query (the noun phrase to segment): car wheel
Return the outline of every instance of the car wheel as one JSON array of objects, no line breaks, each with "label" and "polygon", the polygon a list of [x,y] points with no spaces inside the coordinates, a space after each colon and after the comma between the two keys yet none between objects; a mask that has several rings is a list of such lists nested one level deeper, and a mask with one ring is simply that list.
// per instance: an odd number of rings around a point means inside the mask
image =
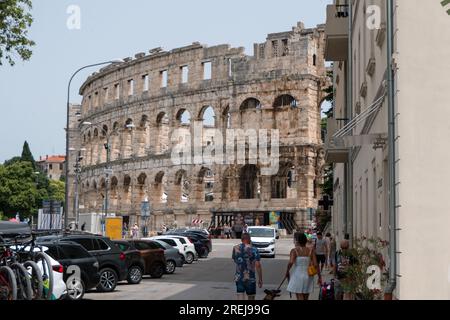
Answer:
[{"label": "car wheel", "polygon": [[105,268],[100,271],[100,281],[98,287],[97,285],[97,289],[101,292],[112,292],[116,288],[118,280],[118,276],[114,270],[109,268]]},{"label": "car wheel", "polygon": [[76,301],[80,300],[84,297],[85,291],[85,287],[84,282],[80,279],[73,278],[72,281],[68,281],[66,282],[67,290],[66,298],[67,300]]},{"label": "car wheel", "polygon": [[158,263],[154,265],[150,274],[151,277],[154,278],[161,278],[165,272],[165,266],[162,264]]},{"label": "car wheel", "polygon": [[186,255],[186,259],[185,259],[187,264],[192,264],[194,260],[194,258],[195,258],[193,253],[192,252],[188,252]]},{"label": "car wheel", "polygon": [[174,273],[176,269],[176,265],[175,261],[171,260],[168,260],[166,263],[166,273],[168,274],[172,274]]},{"label": "car wheel", "polygon": [[127,278],[127,282],[130,284],[134,284],[132,285],[139,284],[141,281],[143,276],[143,272],[141,268],[138,266],[132,266],[129,270]]}]

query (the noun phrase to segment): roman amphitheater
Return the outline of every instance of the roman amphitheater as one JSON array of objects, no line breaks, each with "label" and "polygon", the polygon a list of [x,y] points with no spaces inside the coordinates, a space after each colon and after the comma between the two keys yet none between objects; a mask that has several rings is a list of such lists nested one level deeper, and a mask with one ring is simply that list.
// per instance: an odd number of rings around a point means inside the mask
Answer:
[{"label": "roman amphitheater", "polygon": [[[269,34],[265,43],[254,44],[254,56],[245,55],[243,48],[232,48],[228,44],[209,47],[197,43],[168,51],[159,48],[125,59],[123,63],[108,66],[91,75],[79,89],[83,98],[79,122],[79,140],[85,152],[80,183],[80,213],[102,213],[105,194],[108,190],[108,212],[123,217],[128,224],[143,224],[140,205],[147,201],[150,205],[151,218],[146,222],[151,230],[158,230],[164,225],[187,226],[200,223],[204,226],[226,224],[269,224],[271,213],[277,213],[285,229],[291,232],[310,223],[311,213],[318,205],[323,162],[320,107],[326,94],[323,91],[327,84],[324,57],[324,26],[307,29],[299,22],[291,31]],[[228,129],[279,129],[280,144],[278,173],[271,176],[261,174],[261,163],[231,164],[176,164],[172,158],[172,151],[178,141],[173,134],[181,129],[193,135],[194,127],[200,123],[204,129],[200,143],[204,149],[214,145],[213,129],[219,129],[225,138]]]}]

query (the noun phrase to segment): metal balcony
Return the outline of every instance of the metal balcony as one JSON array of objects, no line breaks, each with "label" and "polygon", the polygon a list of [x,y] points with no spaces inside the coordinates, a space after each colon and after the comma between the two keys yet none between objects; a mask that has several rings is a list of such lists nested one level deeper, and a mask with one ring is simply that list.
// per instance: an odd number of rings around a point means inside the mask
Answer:
[{"label": "metal balcony", "polygon": [[327,130],[325,142],[325,161],[330,164],[339,163],[347,163],[349,159],[349,149],[342,143],[342,139],[334,139],[333,137],[336,132],[340,129],[338,120],[333,118],[327,118]]},{"label": "metal balcony", "polygon": [[327,5],[327,18],[325,30],[326,39],[325,58],[328,61],[343,61],[347,60],[348,54],[348,36],[349,18],[348,5]]}]

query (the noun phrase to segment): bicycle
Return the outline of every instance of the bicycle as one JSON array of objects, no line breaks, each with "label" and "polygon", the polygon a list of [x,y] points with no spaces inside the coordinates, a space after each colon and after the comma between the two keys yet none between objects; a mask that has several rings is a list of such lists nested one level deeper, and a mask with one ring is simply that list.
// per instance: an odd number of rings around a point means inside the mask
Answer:
[{"label": "bicycle", "polygon": [[[6,280],[5,276],[2,276],[2,281],[5,285],[3,286],[7,292],[7,293],[12,292],[12,300],[32,300],[31,278],[28,273],[24,266],[17,261],[17,258],[12,250],[8,246],[4,246],[0,256],[0,265],[7,276],[9,280]],[[15,288],[10,284],[15,283],[16,287]],[[15,277],[11,276],[11,271],[14,276]]]},{"label": "bicycle", "polygon": [[36,234],[32,233],[32,240],[20,245],[20,249],[17,245],[15,252],[19,258],[19,261],[23,263],[26,267],[32,270],[31,274],[34,279],[32,283],[35,299],[51,300],[53,291],[53,286],[54,282],[53,277],[53,269],[51,261],[43,250],[42,246],[36,245]]}]

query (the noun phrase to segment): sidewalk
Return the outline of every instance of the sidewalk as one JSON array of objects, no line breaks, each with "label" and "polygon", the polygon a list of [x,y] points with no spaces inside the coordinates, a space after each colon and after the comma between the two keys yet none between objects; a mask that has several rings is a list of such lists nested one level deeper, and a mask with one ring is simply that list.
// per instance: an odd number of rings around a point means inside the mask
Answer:
[{"label": "sidewalk", "polygon": [[[287,290],[287,282],[286,282],[281,289],[282,290],[281,297],[277,298],[277,300],[296,300],[296,298],[295,294],[292,294],[292,298],[291,299],[290,294]],[[317,275],[314,280],[314,288],[312,293],[310,296],[309,300],[319,300],[320,287],[319,286],[317,282],[318,280]],[[322,277],[322,281],[324,282],[328,282],[328,283],[335,277],[331,274],[329,274],[331,270],[332,269],[326,269],[323,274]],[[267,288],[270,289],[277,289],[275,288]]]}]

